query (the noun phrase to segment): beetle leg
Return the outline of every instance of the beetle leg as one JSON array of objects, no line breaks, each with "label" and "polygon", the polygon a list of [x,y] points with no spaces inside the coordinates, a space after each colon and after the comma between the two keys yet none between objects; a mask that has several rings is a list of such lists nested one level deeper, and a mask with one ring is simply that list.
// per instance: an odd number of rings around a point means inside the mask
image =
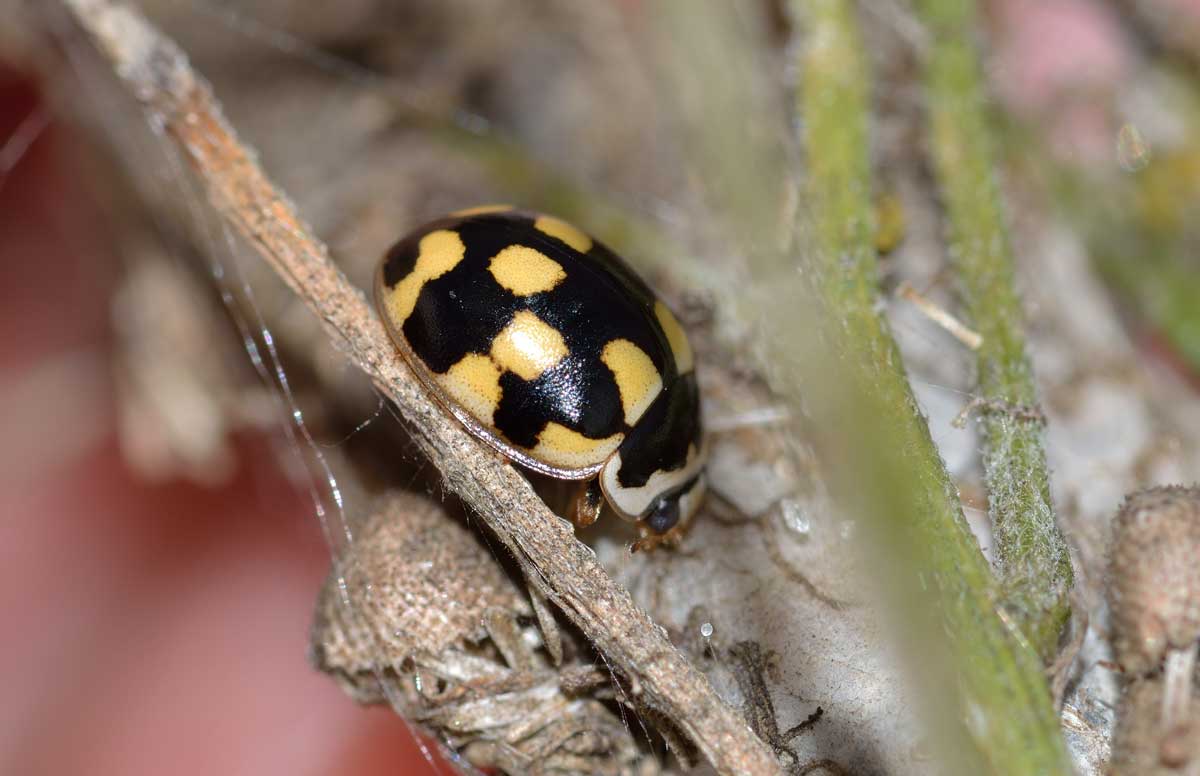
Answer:
[{"label": "beetle leg", "polygon": [[582,483],[576,495],[572,510],[573,519],[576,525],[581,528],[586,527],[595,522],[601,511],[603,504],[603,496],[598,477],[594,477]]},{"label": "beetle leg", "polygon": [[678,524],[663,534],[656,533],[643,524],[639,523],[638,527],[640,535],[639,539],[633,543],[630,549],[631,553],[652,551],[661,546],[674,547],[680,543],[683,535],[683,526]]},{"label": "beetle leg", "polygon": [[647,552],[652,551],[658,547],[663,541],[663,536],[650,533],[633,542],[630,548],[630,553]]}]

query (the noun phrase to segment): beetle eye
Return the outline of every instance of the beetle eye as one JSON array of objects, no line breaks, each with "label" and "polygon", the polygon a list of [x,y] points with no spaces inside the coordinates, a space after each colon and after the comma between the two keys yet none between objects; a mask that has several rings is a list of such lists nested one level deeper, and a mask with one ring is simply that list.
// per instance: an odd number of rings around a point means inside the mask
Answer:
[{"label": "beetle eye", "polygon": [[670,496],[664,497],[659,500],[650,514],[646,519],[647,526],[657,534],[664,534],[676,525],[680,518],[680,502],[677,494]]}]

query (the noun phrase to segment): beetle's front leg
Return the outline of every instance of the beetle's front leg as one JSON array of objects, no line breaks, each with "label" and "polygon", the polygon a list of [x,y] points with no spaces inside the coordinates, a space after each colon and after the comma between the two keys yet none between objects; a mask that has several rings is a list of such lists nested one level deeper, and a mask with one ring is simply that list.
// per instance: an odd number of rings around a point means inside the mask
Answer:
[{"label": "beetle's front leg", "polygon": [[630,549],[632,553],[652,551],[661,546],[670,548],[678,546],[682,539],[683,533],[683,525],[676,525],[665,533],[660,534],[655,532],[643,522],[639,521],[637,525],[640,536],[632,545]]}]

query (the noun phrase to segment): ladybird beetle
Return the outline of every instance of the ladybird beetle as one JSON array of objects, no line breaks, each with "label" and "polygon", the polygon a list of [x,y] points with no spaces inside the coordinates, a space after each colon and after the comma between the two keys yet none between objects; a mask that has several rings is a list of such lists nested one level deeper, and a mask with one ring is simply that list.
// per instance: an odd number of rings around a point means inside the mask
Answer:
[{"label": "ladybird beetle", "polygon": [[394,245],[382,259],[375,282],[376,303],[393,342],[434,397],[473,434],[515,462],[552,477],[584,481],[574,507],[575,522],[585,526],[597,518],[603,497],[622,518],[637,521],[642,538],[633,549],[647,549],[676,539],[700,505],[705,490],[704,471],[706,454],[692,348],[677,318],[621,258],[576,227],[550,216],[499,205],[459,211],[421,226]]}]

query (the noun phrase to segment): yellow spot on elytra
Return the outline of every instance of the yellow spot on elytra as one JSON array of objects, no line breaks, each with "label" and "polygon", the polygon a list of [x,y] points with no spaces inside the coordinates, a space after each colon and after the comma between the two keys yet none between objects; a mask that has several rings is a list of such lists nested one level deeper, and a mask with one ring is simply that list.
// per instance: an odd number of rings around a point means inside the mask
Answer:
[{"label": "yellow spot on elytra", "polygon": [[655,314],[667,338],[675,360],[679,374],[685,374],[693,369],[694,363],[693,353],[687,335],[674,315],[661,301],[656,301],[654,309]]},{"label": "yellow spot on elytra", "polygon": [[537,444],[530,452],[536,458],[552,465],[564,468],[581,468],[599,463],[607,459],[617,449],[624,437],[624,433],[618,433],[602,439],[592,439],[554,422],[549,422],[539,435]]},{"label": "yellow spot on elytra", "polygon": [[492,258],[488,269],[500,285],[517,296],[526,296],[551,290],[567,276],[562,266],[535,249],[519,245],[512,245],[503,249]]},{"label": "yellow spot on elytra", "polygon": [[446,393],[478,420],[488,425],[493,425],[494,413],[499,405],[502,393],[499,381],[502,371],[487,355],[469,353],[451,367],[446,373],[437,376],[437,381]]},{"label": "yellow spot on elytra", "polygon": [[500,367],[516,374],[524,380],[531,381],[560,362],[569,351],[561,334],[530,311],[523,310],[516,313],[513,319],[494,339],[491,350],[491,356]]},{"label": "yellow spot on elytra", "polygon": [[386,294],[386,306],[393,325],[397,328],[404,323],[411,314],[424,284],[450,271],[462,260],[465,254],[465,247],[457,232],[446,230],[437,230],[422,237],[418,245],[418,257],[413,270]]},{"label": "yellow spot on elytra", "polygon": [[508,211],[513,209],[513,205],[503,204],[491,204],[472,207],[455,211],[450,214],[451,216],[462,217],[491,213]]},{"label": "yellow spot on elytra", "polygon": [[534,223],[534,227],[545,234],[557,238],[579,252],[585,253],[594,245],[591,237],[572,225],[551,216],[539,216]]},{"label": "yellow spot on elytra", "polygon": [[602,350],[601,359],[612,372],[620,393],[626,423],[631,426],[636,423],[662,389],[662,378],[649,356],[635,344],[625,339],[617,339],[607,343]]}]

